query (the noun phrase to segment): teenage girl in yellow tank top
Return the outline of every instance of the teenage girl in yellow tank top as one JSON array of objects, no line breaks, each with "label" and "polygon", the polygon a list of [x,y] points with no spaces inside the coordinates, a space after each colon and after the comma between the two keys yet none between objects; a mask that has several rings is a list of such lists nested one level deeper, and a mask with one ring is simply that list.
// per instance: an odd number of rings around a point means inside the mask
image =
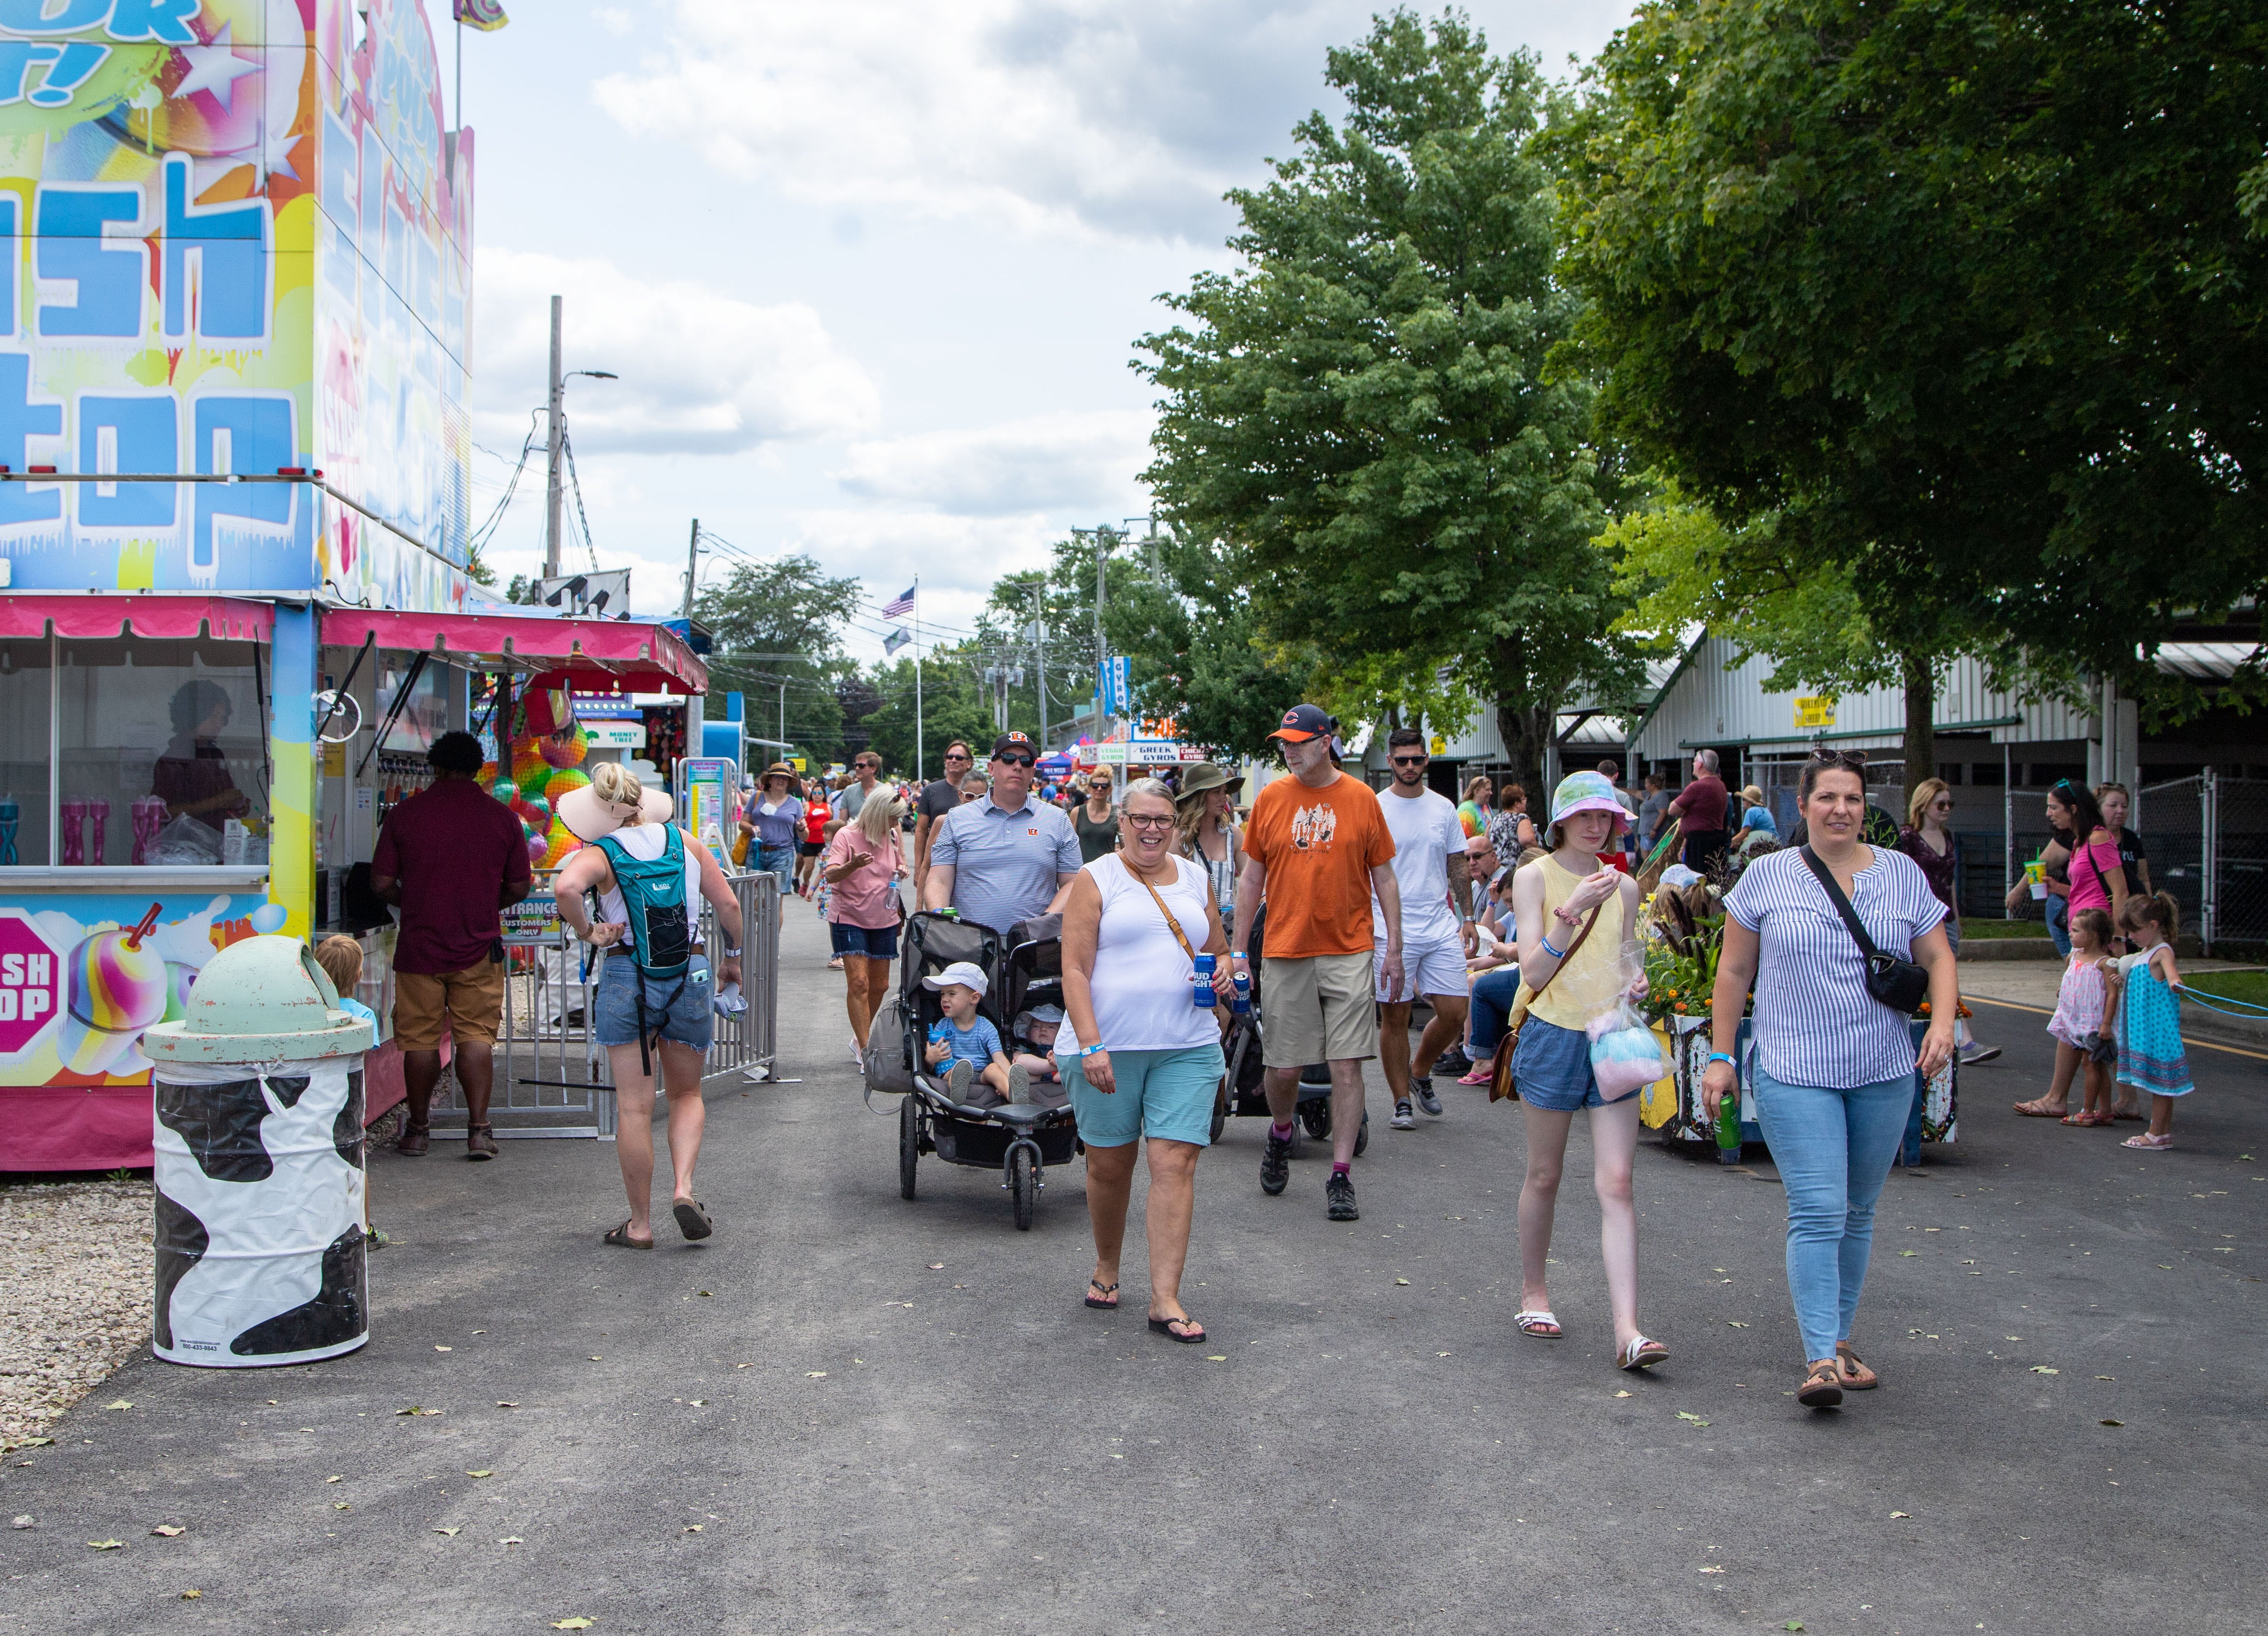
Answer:
[{"label": "teenage girl in yellow tank top", "polygon": [[[1603,864],[1600,856],[1630,819],[1609,781],[1597,772],[1580,772],[1564,779],[1553,794],[1547,856],[1517,871],[1512,892],[1523,997],[1534,995],[1515,1049],[1512,1070],[1526,1120],[1528,1164],[1518,1208],[1524,1293],[1516,1323],[1524,1335],[1557,1339],[1564,1333],[1550,1308],[1545,1271],[1568,1131],[1578,1109],[1589,1109],[1605,1264],[1616,1334],[1618,1367],[1635,1370],[1666,1360],[1668,1350],[1640,1331],[1637,1319],[1637,1228],[1631,1179],[1639,1123],[1638,1092],[1603,1102],[1592,1073],[1586,1024],[1612,1009],[1625,990],[1624,952],[1638,917],[1639,894],[1634,880]],[[1595,910],[1597,918],[1578,948],[1575,941]]]}]

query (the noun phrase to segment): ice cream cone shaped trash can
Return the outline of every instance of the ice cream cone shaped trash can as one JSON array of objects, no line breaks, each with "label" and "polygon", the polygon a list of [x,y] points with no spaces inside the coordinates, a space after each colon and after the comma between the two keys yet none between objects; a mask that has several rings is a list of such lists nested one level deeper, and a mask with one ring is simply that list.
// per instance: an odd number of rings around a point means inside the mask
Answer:
[{"label": "ice cream cone shaped trash can", "polygon": [[374,1043],[371,1025],[340,1010],[336,991],[301,940],[266,934],[231,944],[202,968],[180,1019],[154,1023],[143,1032],[142,1052],[153,1062],[153,1138],[156,1195],[153,1351],[162,1360],[212,1368],[303,1363],[353,1351],[367,1342],[362,1053]]}]

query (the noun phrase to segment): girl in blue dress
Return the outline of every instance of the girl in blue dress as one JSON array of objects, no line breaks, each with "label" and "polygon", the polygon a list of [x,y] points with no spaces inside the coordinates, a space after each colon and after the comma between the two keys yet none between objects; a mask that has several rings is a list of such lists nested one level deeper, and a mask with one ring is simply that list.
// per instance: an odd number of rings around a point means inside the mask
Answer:
[{"label": "girl in blue dress", "polygon": [[2117,1080],[2151,1096],[2149,1129],[2122,1144],[2128,1148],[2154,1150],[2171,1147],[2170,1126],[2174,1101],[2194,1089],[2180,1034],[2178,993],[2182,987],[2173,945],[2178,925],[2178,908],[2169,896],[2161,892],[2149,898],[2129,896],[2121,908],[2120,925],[2137,948],[2118,961],[2120,984],[2113,1002],[2119,1046]]}]

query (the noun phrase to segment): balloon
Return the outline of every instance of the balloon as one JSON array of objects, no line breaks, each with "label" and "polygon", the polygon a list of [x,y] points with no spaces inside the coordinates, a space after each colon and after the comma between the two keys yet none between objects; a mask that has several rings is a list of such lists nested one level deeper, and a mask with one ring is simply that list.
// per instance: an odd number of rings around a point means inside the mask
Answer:
[{"label": "balloon", "polygon": [[483,790],[492,790],[499,768],[495,761],[484,762],[476,777],[476,781]]},{"label": "balloon", "polygon": [[581,845],[580,841],[568,829],[563,822],[554,817],[549,832],[546,850],[539,867],[556,868],[564,858]]},{"label": "balloon", "polygon": [[538,741],[542,756],[552,767],[563,769],[579,767],[588,754],[588,734],[578,722],[560,732]]},{"label": "balloon", "polygon": [[247,919],[254,931],[264,934],[275,933],[282,930],[287,917],[287,912],[284,905],[272,902],[262,904],[252,910]]},{"label": "balloon", "polygon": [[537,834],[530,830],[525,837],[531,866],[541,866],[549,844],[548,836]]},{"label": "balloon", "polygon": [[493,782],[490,792],[496,800],[510,807],[516,805],[519,793],[517,784],[509,778]]},{"label": "balloon", "polygon": [[545,800],[553,807],[565,795],[589,784],[589,776],[578,767],[553,771],[543,792]]},{"label": "balloon", "polygon": [[538,741],[523,740],[513,746],[512,755],[512,773],[523,795],[542,794],[554,770],[541,751]]}]

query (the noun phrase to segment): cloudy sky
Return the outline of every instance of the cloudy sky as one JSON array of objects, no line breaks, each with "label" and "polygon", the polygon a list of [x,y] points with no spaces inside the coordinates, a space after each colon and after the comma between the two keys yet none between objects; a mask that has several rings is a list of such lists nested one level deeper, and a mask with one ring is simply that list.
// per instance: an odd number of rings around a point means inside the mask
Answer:
[{"label": "cloudy sky", "polygon": [[[591,534],[602,567],[630,566],[638,612],[675,611],[692,518],[725,542],[703,561],[704,578],[728,571],[733,558],[801,551],[865,583],[872,604],[850,645],[863,658],[880,654],[880,604],[921,576],[924,620],[947,633],[968,625],[998,574],[1039,563],[1066,528],[1142,515],[1151,392],[1129,367],[1134,338],[1165,321],[1155,298],[1226,260],[1225,188],[1257,181],[1306,111],[1331,103],[1320,78],[1325,49],[1359,39],[1375,6],[1329,0],[652,0],[612,4],[514,6],[509,28],[463,36],[464,114],[477,151],[475,522],[498,501],[543,395],[549,295],[564,296],[567,368],[617,372],[620,381],[571,380],[569,411]],[[1529,46],[1554,72],[1599,47],[1628,14],[1624,0],[1476,0],[1469,9],[1497,49]],[[541,442],[488,553],[502,574],[541,571]],[[457,43],[445,19],[438,33],[446,85]]]}]

